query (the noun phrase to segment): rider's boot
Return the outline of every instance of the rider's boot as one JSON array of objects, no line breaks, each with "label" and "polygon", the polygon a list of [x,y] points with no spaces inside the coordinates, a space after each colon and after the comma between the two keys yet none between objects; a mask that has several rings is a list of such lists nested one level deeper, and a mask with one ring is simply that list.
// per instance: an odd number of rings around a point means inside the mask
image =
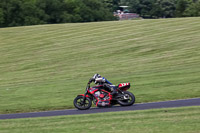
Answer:
[{"label": "rider's boot", "polygon": [[117,94],[117,90],[116,89],[112,89],[114,90],[111,92],[112,97],[113,97]]}]

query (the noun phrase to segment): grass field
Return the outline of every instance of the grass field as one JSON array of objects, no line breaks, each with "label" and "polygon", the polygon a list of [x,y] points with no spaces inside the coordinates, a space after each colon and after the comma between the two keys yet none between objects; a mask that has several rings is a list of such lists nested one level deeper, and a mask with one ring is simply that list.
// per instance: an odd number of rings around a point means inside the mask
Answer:
[{"label": "grass field", "polygon": [[7,28],[0,28],[0,113],[6,113],[25,112],[47,110],[74,108],[72,103],[77,94],[83,93],[87,82],[94,73],[98,73],[110,80],[113,84],[117,84],[121,82],[130,82],[132,86],[130,90],[135,94],[137,103],[145,102],[169,100],[199,97],[200,95],[200,29],[200,18],[185,18],[167,19],[145,20],[122,21],[86,23],[45,25]]},{"label": "grass field", "polygon": [[158,109],[142,111],[135,111],[104,113],[93,114],[83,115],[67,116],[36,118],[23,119],[3,120],[0,121],[0,132],[3,133],[55,133],[59,132],[66,133],[109,133],[128,133],[132,132],[139,133],[200,133],[200,106],[195,107],[188,107],[165,109]]}]

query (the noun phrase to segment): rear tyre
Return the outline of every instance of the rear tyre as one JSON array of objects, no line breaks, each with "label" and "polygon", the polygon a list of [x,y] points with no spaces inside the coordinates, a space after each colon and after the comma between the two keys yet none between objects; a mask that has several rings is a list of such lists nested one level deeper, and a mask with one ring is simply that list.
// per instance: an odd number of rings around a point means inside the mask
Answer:
[{"label": "rear tyre", "polygon": [[130,92],[126,91],[125,91],[123,96],[122,94],[122,97],[118,100],[117,100],[120,105],[123,106],[130,106],[134,104],[135,102],[135,96]]},{"label": "rear tyre", "polygon": [[74,105],[77,109],[81,110],[85,110],[90,108],[92,104],[92,102],[90,98],[86,97],[85,102],[84,101],[84,96],[77,96],[74,100]]}]

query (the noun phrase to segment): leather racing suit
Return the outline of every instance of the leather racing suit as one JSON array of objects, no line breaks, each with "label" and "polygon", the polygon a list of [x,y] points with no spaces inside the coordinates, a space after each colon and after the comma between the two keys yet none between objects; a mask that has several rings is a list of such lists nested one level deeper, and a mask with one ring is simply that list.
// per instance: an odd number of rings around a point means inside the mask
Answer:
[{"label": "leather racing suit", "polygon": [[94,82],[95,82],[96,85],[98,82],[99,85],[103,85],[104,88],[109,90],[110,91],[114,93],[111,93],[111,95],[115,93],[115,85],[114,85],[110,82],[104,77],[100,76],[102,75],[96,74],[89,80],[89,83]]}]

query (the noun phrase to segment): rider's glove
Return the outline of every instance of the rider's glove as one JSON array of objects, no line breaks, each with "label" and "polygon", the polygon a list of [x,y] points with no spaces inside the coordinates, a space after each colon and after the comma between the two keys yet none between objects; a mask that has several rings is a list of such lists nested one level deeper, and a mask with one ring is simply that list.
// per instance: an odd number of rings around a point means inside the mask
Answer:
[{"label": "rider's glove", "polygon": [[91,78],[88,83],[89,84],[94,81],[96,80],[93,78]]}]

